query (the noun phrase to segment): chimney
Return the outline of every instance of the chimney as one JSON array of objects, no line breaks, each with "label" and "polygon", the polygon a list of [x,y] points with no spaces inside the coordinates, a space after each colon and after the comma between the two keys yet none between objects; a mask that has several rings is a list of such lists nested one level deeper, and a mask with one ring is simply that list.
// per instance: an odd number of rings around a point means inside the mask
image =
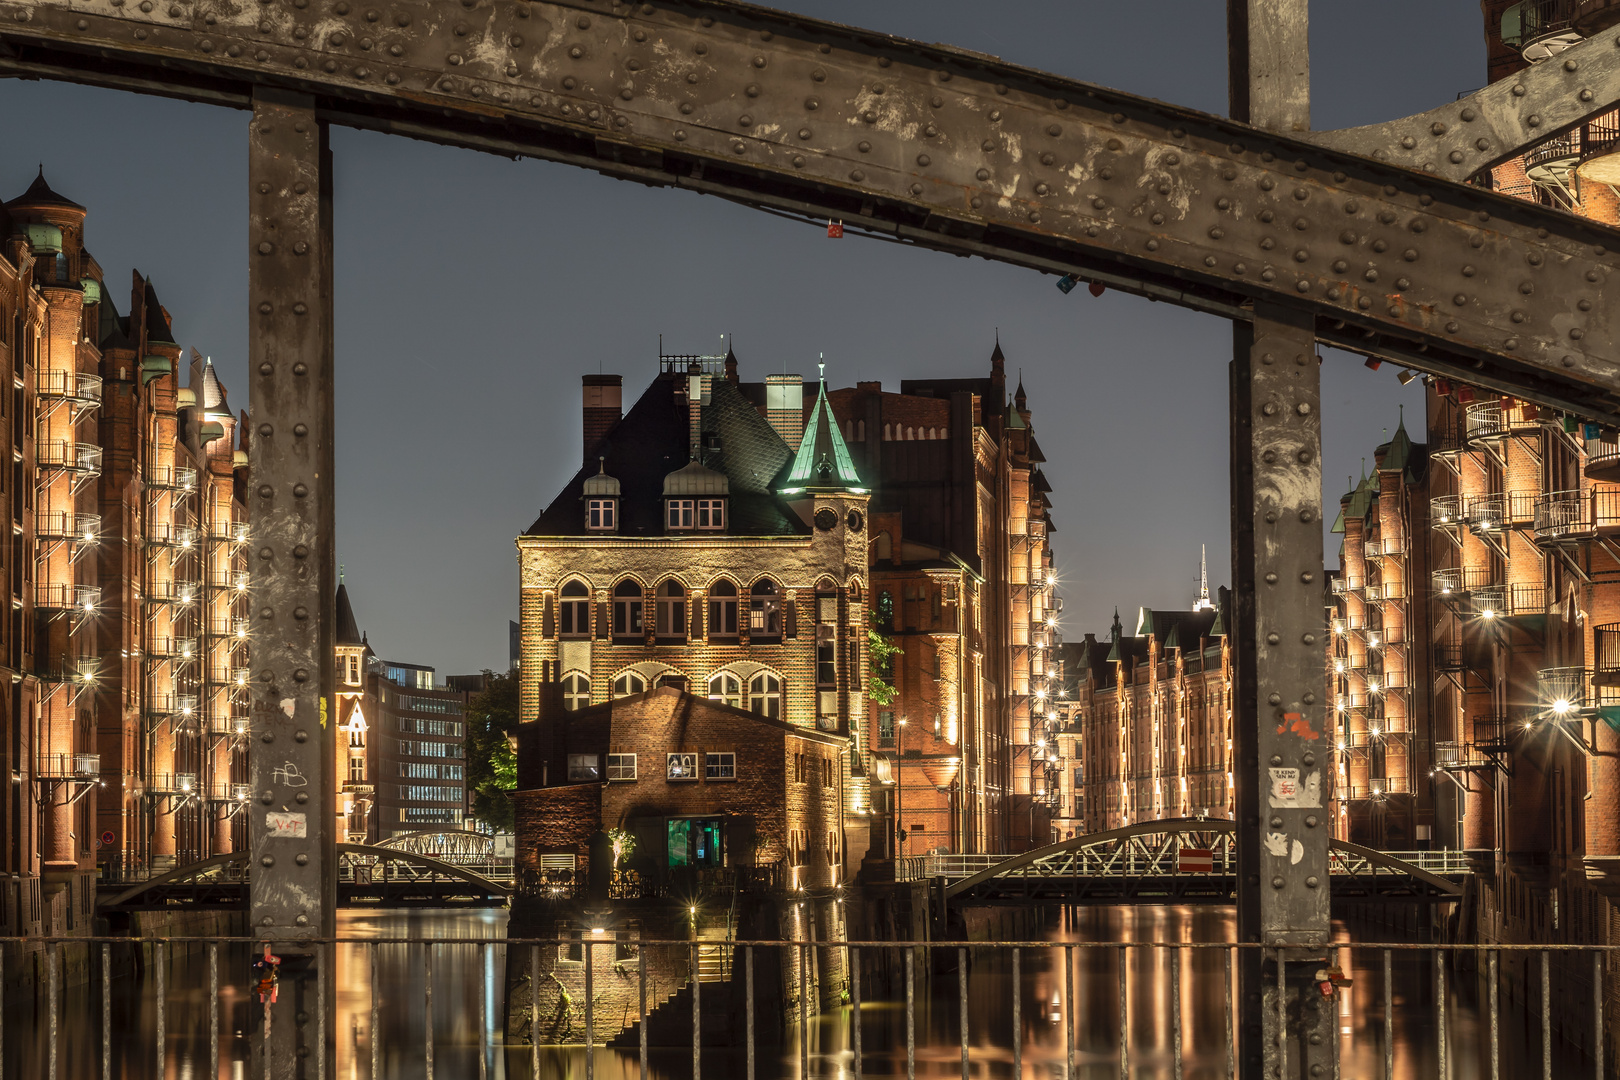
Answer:
[{"label": "chimney", "polygon": [[768,375],[766,379],[766,417],[768,422],[795,453],[799,448],[803,432],[803,395],[802,376],[798,374]]},{"label": "chimney", "polygon": [[587,462],[595,455],[600,444],[608,433],[622,417],[622,375],[586,375],[582,376],[583,390],[583,460]]},{"label": "chimney", "polygon": [[518,789],[533,789],[561,783],[566,774],[559,764],[565,759],[560,756],[567,746],[566,733],[562,730],[568,713],[564,710],[561,682],[541,682],[538,687],[539,696],[537,721],[531,730],[519,730]]}]

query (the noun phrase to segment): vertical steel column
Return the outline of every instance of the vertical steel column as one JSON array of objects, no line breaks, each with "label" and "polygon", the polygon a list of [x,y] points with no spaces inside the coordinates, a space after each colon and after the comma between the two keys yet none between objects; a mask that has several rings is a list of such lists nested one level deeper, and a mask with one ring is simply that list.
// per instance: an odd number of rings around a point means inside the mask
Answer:
[{"label": "vertical steel column", "polygon": [[[1256,304],[1253,323],[1233,325],[1231,484],[1235,679],[1234,708],[1238,833],[1238,928],[1241,940],[1266,947],[1244,950],[1240,971],[1240,1075],[1246,1080],[1315,1076],[1331,1070],[1332,1013],[1308,982],[1329,943],[1328,823],[1322,798],[1329,761],[1324,712],[1320,431],[1320,378],[1311,316],[1268,304]],[[1310,130],[1308,0],[1228,0],[1229,94],[1233,118],[1270,131],[1301,132]],[[1283,973],[1291,966],[1297,975],[1290,987]]]},{"label": "vertical steel column", "polygon": [[256,804],[249,816],[251,932],[281,956],[280,991],[270,1024],[253,1024],[255,1058],[270,1056],[272,1078],[282,1080],[318,1061],[323,1080],[335,1058],[323,1045],[334,1018],[310,1014],[331,1007],[337,995],[325,991],[332,974],[322,966],[316,941],[334,934],[335,887],[332,680],[334,571],[331,175],[327,127],[317,116],[312,96],[256,87],[249,131],[249,251],[251,415],[249,446],[254,547],[250,578],[254,597],[250,773]]},{"label": "vertical steel column", "polygon": [[[1254,324],[1234,324],[1232,480],[1234,647],[1237,657],[1234,720],[1238,792],[1239,934],[1266,948],[1244,950],[1240,974],[1240,1075],[1247,1080],[1311,1076],[1311,1065],[1331,1069],[1332,1011],[1309,982],[1330,944],[1328,851],[1330,828],[1323,802],[1329,759],[1324,705],[1320,435],[1320,381],[1311,316],[1274,308],[1256,310]],[[1293,986],[1281,979],[1290,966],[1296,974]]]}]

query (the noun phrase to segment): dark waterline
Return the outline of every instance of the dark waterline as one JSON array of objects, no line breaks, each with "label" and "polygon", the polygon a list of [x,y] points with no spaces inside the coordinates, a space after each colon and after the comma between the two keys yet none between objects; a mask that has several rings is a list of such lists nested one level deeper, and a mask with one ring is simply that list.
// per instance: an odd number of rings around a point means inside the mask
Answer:
[{"label": "dark waterline", "polygon": [[[1022,963],[1023,1057],[1025,1077],[1062,1078],[1067,1058],[1064,1015],[1073,1013],[1076,1080],[1119,1078],[1119,948],[1081,948],[1078,943],[1207,942],[1233,939],[1233,916],[1222,908],[1078,908],[1050,925],[1046,940],[1073,943],[1073,1001],[1068,1002],[1061,950],[1025,950]],[[506,912],[487,912],[340,913],[340,935],[488,939],[491,944],[434,948],[433,1036],[436,1080],[477,1077],[480,995],[487,995],[488,1076],[495,1080],[534,1080],[529,1046],[499,1044]],[[201,949],[171,949],[166,963],[165,1080],[245,1080],[248,950],[220,949],[220,1061],[214,1074],[207,1069],[207,954]],[[423,946],[383,946],[378,957],[382,1002],[381,1079],[425,1080]],[[1216,1080],[1226,1075],[1227,971],[1224,950],[1187,950],[1180,961],[1184,1080]],[[1137,947],[1126,964],[1132,1080],[1168,1080],[1172,1075],[1171,953]],[[969,960],[969,1066],[974,1077],[1012,1076],[1011,975],[1007,954],[979,950]],[[1374,950],[1347,950],[1353,983],[1337,998],[1343,1078],[1383,1077],[1382,957]],[[1394,954],[1396,1077],[1405,1080],[1437,1076],[1434,965],[1423,953]],[[114,980],[112,1027],[113,1076],[121,1080],[157,1078],[155,975],[150,969]],[[337,1076],[342,1080],[371,1080],[371,957],[364,946],[342,946],[338,954],[336,1021]],[[953,968],[917,983],[916,1073],[932,1077],[961,1075],[957,975]],[[101,1077],[100,983],[65,989],[57,1075],[65,1080]],[[1472,973],[1452,968],[1447,977],[1451,1074],[1458,1079],[1488,1075],[1486,1028]],[[4,1077],[46,1077],[46,1032],[39,1003],[12,992],[5,1001]],[[906,1074],[903,1002],[865,1002],[862,1012],[864,1074],[883,1077]],[[852,1078],[852,1015],[847,1006],[809,1024],[810,1077]],[[1500,1027],[1504,1078],[1540,1076],[1540,1020],[1529,1016],[1503,993]],[[578,1047],[541,1047],[539,1079],[584,1080],[587,1054]],[[594,1075],[603,1080],[639,1080],[637,1054],[598,1047]],[[797,1032],[786,1046],[757,1058],[758,1078],[800,1077]],[[653,1049],[649,1075],[660,1080],[690,1080],[690,1049]],[[704,1076],[742,1080],[743,1052],[704,1049]],[[1564,1044],[1554,1043],[1554,1077],[1591,1075],[1591,1066]]]}]

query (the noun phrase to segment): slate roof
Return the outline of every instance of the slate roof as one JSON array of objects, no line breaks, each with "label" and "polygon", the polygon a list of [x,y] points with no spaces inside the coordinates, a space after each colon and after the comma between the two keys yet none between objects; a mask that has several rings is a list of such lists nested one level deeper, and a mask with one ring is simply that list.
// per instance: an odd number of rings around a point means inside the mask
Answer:
[{"label": "slate roof", "polygon": [[148,342],[175,344],[171,327],[150,280],[146,278],[144,305],[147,336]]},{"label": "slate roof", "polygon": [[58,207],[84,212],[87,208],[53,191],[43,176],[43,168],[41,164],[39,173],[35,180],[23,194],[7,202],[5,207]]},{"label": "slate roof", "polygon": [[98,306],[99,310],[99,347],[104,354],[112,349],[134,349],[136,344],[129,335],[129,317],[119,315],[108,291],[104,289],[102,299]]},{"label": "slate roof", "polygon": [[827,397],[826,383],[824,379],[819,384],[819,391],[790,472],[785,482],[788,487],[816,490],[859,488],[862,482],[854,467],[849,451],[840,431]]},{"label": "slate roof", "polygon": [[364,645],[364,638],[359,628],[351,605],[345,584],[339,583],[336,595],[336,645]]},{"label": "slate roof", "polygon": [[[710,402],[701,409],[701,427],[705,436],[699,462],[729,478],[728,535],[805,535],[810,531],[774,492],[794,453],[734,384],[724,379],[712,379]],[[676,401],[677,389],[684,386],[686,375],[663,374],[657,377],[605,437],[595,452],[605,458],[605,472],[620,481],[621,493],[616,536],[661,536],[665,533],[662,501],[665,477],[690,462],[687,413]],[[540,536],[587,536],[582,499],[585,481],[599,472],[595,459],[580,468],[525,533]]]}]

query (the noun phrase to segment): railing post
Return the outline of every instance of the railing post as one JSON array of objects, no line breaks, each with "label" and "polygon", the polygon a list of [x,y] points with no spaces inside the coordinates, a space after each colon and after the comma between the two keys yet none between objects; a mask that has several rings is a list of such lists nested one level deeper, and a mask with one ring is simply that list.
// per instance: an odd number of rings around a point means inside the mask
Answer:
[{"label": "railing post", "polygon": [[[250,1023],[253,1075],[286,1080],[315,1064],[319,1080],[328,1080],[333,1057],[324,1050],[335,993],[315,942],[333,937],[335,926],[334,790],[334,721],[329,715],[334,621],[332,395],[331,167],[327,128],[310,95],[258,86],[253,92],[248,144],[249,218],[250,387],[254,432],[250,445],[251,506],[256,544],[250,578],[258,616],[254,621],[250,773],[255,799],[249,814],[251,932],[281,956],[280,987],[271,1023]],[[322,1046],[306,1044],[312,1032]]]}]

